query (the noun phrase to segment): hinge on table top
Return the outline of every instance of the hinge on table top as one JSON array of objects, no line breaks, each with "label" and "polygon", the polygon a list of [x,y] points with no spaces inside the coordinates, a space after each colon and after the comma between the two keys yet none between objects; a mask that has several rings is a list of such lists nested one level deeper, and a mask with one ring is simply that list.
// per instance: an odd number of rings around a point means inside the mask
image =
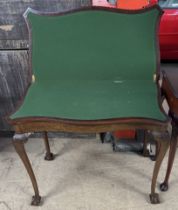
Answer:
[{"label": "hinge on table top", "polygon": [[32,78],[32,83],[35,83],[35,75],[33,73]]},{"label": "hinge on table top", "polygon": [[156,82],[157,80],[157,75],[155,74],[153,74],[153,81]]}]

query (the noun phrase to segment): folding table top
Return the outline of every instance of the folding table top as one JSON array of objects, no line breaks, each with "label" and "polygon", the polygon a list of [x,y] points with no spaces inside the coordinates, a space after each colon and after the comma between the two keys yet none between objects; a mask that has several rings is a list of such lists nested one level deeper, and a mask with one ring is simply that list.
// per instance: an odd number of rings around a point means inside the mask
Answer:
[{"label": "folding table top", "polygon": [[166,118],[159,108],[157,94],[157,86],[153,79],[153,74],[159,71],[159,62],[156,33],[161,10],[156,6],[151,9],[147,9],[141,12],[123,12],[119,10],[111,10],[95,8],[91,8],[61,15],[41,15],[31,11],[27,16],[28,23],[31,28],[32,43],[31,48],[32,52],[31,57],[31,66],[36,79],[35,83],[32,83],[26,95],[24,102],[15,114],[11,116],[12,119],[22,117],[38,117],[40,116],[82,120],[92,120],[116,118],[133,117],[149,118],[159,120],[165,120]]}]

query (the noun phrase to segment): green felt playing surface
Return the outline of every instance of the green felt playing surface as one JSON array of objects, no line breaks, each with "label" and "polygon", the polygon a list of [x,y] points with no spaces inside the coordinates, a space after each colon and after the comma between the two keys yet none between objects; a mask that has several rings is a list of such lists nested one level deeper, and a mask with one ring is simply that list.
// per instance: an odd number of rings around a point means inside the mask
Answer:
[{"label": "green felt playing surface", "polygon": [[11,118],[34,116],[58,117],[70,119],[89,120],[114,118],[125,117],[140,117],[164,120],[165,117],[158,107],[156,86],[153,80],[153,75],[156,70],[156,60],[155,33],[156,25],[159,14],[158,8],[155,8],[150,11],[138,14],[126,14],[104,11],[85,11],[59,16],[42,16],[31,13],[27,14],[29,22],[32,27],[32,66],[36,81],[29,89],[23,104],[17,112]]},{"label": "green felt playing surface", "polygon": [[105,81],[74,81],[66,80],[58,83],[50,82],[50,89],[45,82],[38,83],[38,81],[32,85],[22,107],[16,113],[13,117],[36,116],[40,116],[57,117],[83,120],[104,119],[120,117],[138,117],[138,112],[140,117],[150,118],[164,120],[165,118],[158,107],[155,88],[152,81],[119,81],[121,80]]}]

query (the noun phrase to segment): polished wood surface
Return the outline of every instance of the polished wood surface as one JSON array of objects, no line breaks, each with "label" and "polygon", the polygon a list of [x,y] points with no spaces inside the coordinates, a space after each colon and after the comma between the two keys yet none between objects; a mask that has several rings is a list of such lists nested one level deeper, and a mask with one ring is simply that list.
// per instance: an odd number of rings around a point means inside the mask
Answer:
[{"label": "polished wood surface", "polygon": [[170,145],[170,149],[169,153],[167,169],[164,181],[165,182],[161,183],[160,188],[162,191],[167,191],[169,187],[169,180],[171,173],[173,165],[177,147],[178,139],[178,69],[168,69],[163,71],[163,78],[162,89],[163,95],[166,99],[168,103],[169,107],[169,114],[172,119],[172,132]]},{"label": "polished wood surface", "polygon": [[174,96],[178,101],[178,69],[172,68],[173,69],[168,69],[163,71],[164,73],[165,81],[167,81],[169,83],[171,90],[174,95]]},{"label": "polished wood surface", "polygon": [[168,69],[163,71],[163,83],[162,85],[163,93],[166,98],[169,105],[170,111],[170,113],[175,121],[176,120],[178,119],[178,69]]}]

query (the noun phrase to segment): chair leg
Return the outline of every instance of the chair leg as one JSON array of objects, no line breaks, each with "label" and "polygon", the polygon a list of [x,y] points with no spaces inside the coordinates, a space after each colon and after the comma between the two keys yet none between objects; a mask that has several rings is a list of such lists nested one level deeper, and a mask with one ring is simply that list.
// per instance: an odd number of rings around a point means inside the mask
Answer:
[{"label": "chair leg", "polygon": [[55,154],[51,153],[50,148],[48,137],[47,132],[44,132],[44,139],[43,137],[44,141],[46,150],[46,153],[44,159],[49,161],[54,159],[54,155]]},{"label": "chair leg", "polygon": [[159,194],[155,193],[156,183],[160,167],[164,157],[167,151],[169,146],[169,142],[170,142],[169,140],[170,138],[168,134],[164,134],[164,136],[159,136],[158,138],[158,135],[155,136],[157,141],[159,141],[160,146],[159,148],[159,152],[157,156],[154,168],[152,180],[151,189],[150,200],[152,204],[156,204],[160,203],[159,196]]},{"label": "chair leg", "polygon": [[112,147],[113,151],[116,152],[117,152],[117,142],[115,137],[113,135],[111,139]]},{"label": "chair leg", "polygon": [[169,181],[169,179],[173,165],[176,152],[178,140],[178,125],[173,125],[172,128],[172,135],[170,145],[170,147],[168,161],[167,169],[165,178],[163,183],[160,184],[160,190],[163,191],[167,191],[169,187],[168,183]]},{"label": "chair leg", "polygon": [[100,133],[99,136],[100,134],[100,138],[102,145],[104,142],[106,133]]},{"label": "chair leg", "polygon": [[155,141],[155,148],[156,146],[155,150],[156,150],[154,155],[151,155],[150,158],[152,161],[156,161],[156,159],[158,155],[160,148],[160,143],[157,141]]},{"label": "chair leg", "polygon": [[143,147],[143,153],[142,153],[144,157],[149,157],[149,149],[148,151],[147,146],[149,141],[147,135],[147,133],[144,129],[144,134]]},{"label": "chair leg", "polygon": [[13,138],[13,144],[15,148],[15,149],[22,161],[27,171],[32,183],[32,185],[34,189],[35,194],[32,198],[31,206],[32,205],[37,206],[39,205],[41,200],[41,195],[40,197],[37,183],[33,170],[31,166],[31,164],[28,158],[24,145],[27,141],[28,140],[28,136],[25,134],[19,135],[21,134],[15,134]]}]

